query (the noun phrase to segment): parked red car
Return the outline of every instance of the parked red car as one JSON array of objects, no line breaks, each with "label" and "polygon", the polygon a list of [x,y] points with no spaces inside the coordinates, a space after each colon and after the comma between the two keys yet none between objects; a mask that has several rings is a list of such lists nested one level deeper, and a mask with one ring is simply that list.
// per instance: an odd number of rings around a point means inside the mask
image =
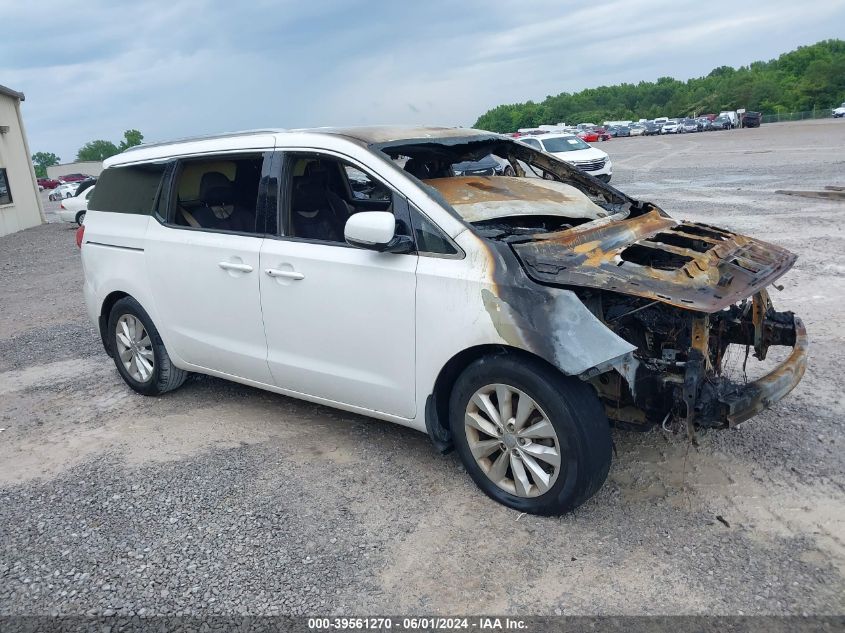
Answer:
[{"label": "parked red car", "polygon": [[85,174],[77,173],[72,174],[68,174],[59,177],[62,182],[77,182],[89,179],[91,176]]},{"label": "parked red car", "polygon": [[39,186],[43,187],[45,189],[53,189],[61,184],[58,180],[47,178],[37,178],[37,182]]},{"label": "parked red car", "polygon": [[577,136],[586,142],[594,142],[610,140],[612,137],[610,133],[604,128],[596,128],[589,130],[583,130],[577,133]]}]

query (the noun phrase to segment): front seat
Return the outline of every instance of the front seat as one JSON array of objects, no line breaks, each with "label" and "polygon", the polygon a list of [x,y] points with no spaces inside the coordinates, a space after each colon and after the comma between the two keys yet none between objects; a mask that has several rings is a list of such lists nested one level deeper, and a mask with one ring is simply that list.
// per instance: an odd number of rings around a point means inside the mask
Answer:
[{"label": "front seat", "polygon": [[345,222],[349,215],[348,208],[343,200],[328,187],[328,174],[319,162],[313,162],[308,164],[302,176],[294,178],[294,183],[291,207],[293,236],[327,241],[342,242]]}]

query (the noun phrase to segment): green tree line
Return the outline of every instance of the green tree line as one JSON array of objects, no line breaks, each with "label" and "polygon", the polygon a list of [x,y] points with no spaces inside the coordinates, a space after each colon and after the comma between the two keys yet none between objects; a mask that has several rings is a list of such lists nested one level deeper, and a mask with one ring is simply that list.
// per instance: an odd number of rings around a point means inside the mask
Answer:
[{"label": "green tree line", "polygon": [[117,145],[110,141],[106,140],[94,140],[87,143],[78,151],[76,161],[102,161],[127,149],[141,144],[143,140],[143,135],[140,131],[133,129],[124,131],[124,139],[120,141]]},{"label": "green tree line", "polygon": [[531,102],[497,106],[479,117],[473,127],[499,132],[511,132],[521,128],[564,122],[571,124],[586,122],[600,123],[606,120],[635,120],[663,116],[678,117],[741,108],[766,113],[793,112],[836,107],[845,100],[845,40],[830,39],[796,49],[767,62],[759,61],[737,68],[723,66],[713,69],[707,76],[680,81],[670,77],[661,77],[655,82],[626,83],[549,96],[539,103]]}]

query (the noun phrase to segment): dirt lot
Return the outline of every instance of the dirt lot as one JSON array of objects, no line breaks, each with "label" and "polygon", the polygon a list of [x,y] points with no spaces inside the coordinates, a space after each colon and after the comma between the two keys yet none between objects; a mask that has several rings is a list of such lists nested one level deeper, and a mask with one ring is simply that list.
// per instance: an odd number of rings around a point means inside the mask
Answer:
[{"label": "dirt lot", "polygon": [[142,398],[124,386],[83,312],[79,259],[71,226],[54,223],[0,239],[0,614],[51,613],[240,613],[761,614],[829,614],[845,612],[845,431],[843,427],[843,325],[845,321],[844,204],[776,195],[774,189],[845,185],[845,122],[832,120],[674,137],[619,139],[599,145],[615,160],[614,184],[635,196],[649,198],[677,216],[724,226],[786,246],[801,256],[772,300],[804,317],[811,336],[811,362],[804,381],[787,400],[734,431],[703,433],[698,448],[659,430],[644,434],[614,431],[617,452],[606,487],[575,514],[553,519],[522,516],[490,501],[476,490],[454,455],[437,455],[424,434],[210,378],[194,377],[180,390],[161,398]]}]

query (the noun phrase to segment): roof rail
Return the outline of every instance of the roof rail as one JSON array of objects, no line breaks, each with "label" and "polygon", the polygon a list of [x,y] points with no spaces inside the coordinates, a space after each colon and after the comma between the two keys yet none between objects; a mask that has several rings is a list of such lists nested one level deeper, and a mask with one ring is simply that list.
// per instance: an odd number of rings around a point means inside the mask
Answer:
[{"label": "roof rail", "polygon": [[201,135],[151,143],[145,143],[125,149],[123,153],[125,153],[137,150],[156,147],[197,141],[221,139],[242,136],[284,132],[285,130],[281,128],[275,128],[273,129],[256,129],[208,135]]}]

